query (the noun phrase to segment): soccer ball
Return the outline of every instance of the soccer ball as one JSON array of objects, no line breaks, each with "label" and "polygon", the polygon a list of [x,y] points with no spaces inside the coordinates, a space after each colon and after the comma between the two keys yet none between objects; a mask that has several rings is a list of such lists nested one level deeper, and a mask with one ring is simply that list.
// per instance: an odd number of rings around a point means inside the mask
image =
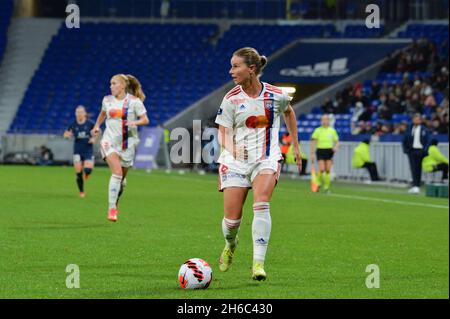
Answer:
[{"label": "soccer ball", "polygon": [[207,262],[199,258],[192,258],[183,263],[180,268],[178,276],[178,280],[181,288],[186,289],[205,289],[209,286],[212,279],[212,270]]}]

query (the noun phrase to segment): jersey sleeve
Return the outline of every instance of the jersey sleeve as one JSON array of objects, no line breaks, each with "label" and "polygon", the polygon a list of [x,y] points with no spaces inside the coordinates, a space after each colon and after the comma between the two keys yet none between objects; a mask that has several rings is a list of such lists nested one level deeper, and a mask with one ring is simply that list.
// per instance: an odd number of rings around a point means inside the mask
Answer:
[{"label": "jersey sleeve", "polygon": [[75,122],[73,122],[68,126],[67,131],[69,131],[73,132],[74,130]]},{"label": "jersey sleeve", "polygon": [[105,96],[102,101],[102,105],[101,110],[102,111],[106,113],[107,112],[106,103],[106,99],[107,97]]},{"label": "jersey sleeve", "polygon": [[336,130],[334,128],[333,130],[333,140],[334,142],[338,142],[339,141],[339,137]]},{"label": "jersey sleeve", "polygon": [[134,104],[136,115],[139,117],[147,113],[146,109],[142,101],[138,99],[134,101]]},{"label": "jersey sleeve", "polygon": [[227,128],[233,128],[234,124],[234,116],[235,110],[233,105],[224,97],[224,98],[217,113],[216,119],[215,122],[216,123],[223,126]]},{"label": "jersey sleeve", "polygon": [[311,136],[311,139],[316,140],[318,139],[319,133],[319,129],[318,128],[314,129],[314,130]]},{"label": "jersey sleeve", "polygon": [[281,94],[280,101],[280,112],[283,113],[286,111],[290,103],[293,98],[292,97],[287,94],[289,93],[284,92]]}]

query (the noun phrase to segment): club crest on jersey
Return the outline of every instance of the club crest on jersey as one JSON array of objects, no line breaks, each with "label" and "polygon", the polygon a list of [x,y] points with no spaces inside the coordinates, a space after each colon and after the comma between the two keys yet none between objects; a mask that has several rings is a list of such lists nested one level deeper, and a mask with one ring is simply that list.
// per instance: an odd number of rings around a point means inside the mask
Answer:
[{"label": "club crest on jersey", "polygon": [[265,99],[264,102],[264,107],[269,110],[273,110],[275,104],[273,99]]},{"label": "club crest on jersey", "polygon": [[221,108],[219,108],[217,112],[217,115],[221,115],[223,113],[223,109]]}]

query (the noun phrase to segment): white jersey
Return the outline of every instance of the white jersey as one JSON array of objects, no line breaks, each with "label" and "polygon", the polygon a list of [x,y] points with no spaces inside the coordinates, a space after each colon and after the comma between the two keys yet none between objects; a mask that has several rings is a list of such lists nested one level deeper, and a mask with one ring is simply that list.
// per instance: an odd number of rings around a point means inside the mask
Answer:
[{"label": "white jersey", "polygon": [[[245,146],[248,151],[248,159],[245,163],[255,163],[265,160],[278,161],[282,159],[279,144],[280,115],[286,111],[292,98],[286,93],[279,88],[262,81],[262,90],[259,96],[255,98],[249,97],[239,85],[235,87],[226,94],[219,109],[215,122],[220,125],[234,130],[235,139],[235,143],[237,147]],[[224,164],[239,164],[237,160],[224,148],[217,162]]]},{"label": "white jersey", "polygon": [[107,141],[109,145],[118,150],[126,150],[132,146],[136,146],[139,142],[137,127],[128,127],[125,121],[134,121],[138,120],[140,116],[144,115],[146,112],[145,106],[140,99],[128,93],[123,100],[117,100],[113,95],[105,96],[102,102],[102,109],[106,114],[106,129],[103,135],[102,141]]}]

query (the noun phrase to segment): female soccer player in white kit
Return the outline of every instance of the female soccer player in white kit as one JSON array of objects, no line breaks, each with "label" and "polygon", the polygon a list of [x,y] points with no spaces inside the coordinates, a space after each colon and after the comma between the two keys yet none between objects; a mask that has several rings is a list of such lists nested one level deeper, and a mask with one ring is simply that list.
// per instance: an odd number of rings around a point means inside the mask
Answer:
[{"label": "female soccer player in white kit", "polygon": [[125,185],[125,179],[129,168],[133,165],[134,161],[136,147],[139,142],[137,126],[143,125],[147,125],[149,122],[144,104],[145,97],[138,79],[131,75],[118,74],[112,77],[110,83],[111,95],[103,97],[102,108],[92,131],[94,136],[99,135],[100,126],[106,118],[106,128],[101,141],[101,153],[111,170],[108,201],[109,205],[108,214],[108,219],[113,222],[117,221],[118,210],[117,209],[118,200],[122,193]]},{"label": "female soccer player in white kit", "polygon": [[252,188],[254,192],[252,233],[253,245],[253,259],[252,278],[256,280],[266,280],[266,272],[263,268],[271,230],[270,200],[280,173],[280,161],[282,157],[278,142],[279,138],[280,116],[284,116],[287,128],[292,138],[294,153],[299,170],[301,172],[301,158],[298,145],[298,137],[296,116],[290,104],[292,98],[279,88],[259,80],[259,74],[267,62],[267,58],[261,55],[253,48],[242,48],[233,53],[231,60],[231,68],[229,72],[236,86],[226,94],[218,111],[216,122],[219,126],[219,140],[223,150],[219,158],[219,190],[224,192],[224,218],[222,222],[222,228],[226,244],[224,249],[219,259],[219,269],[226,272],[231,264],[238,241],[237,235],[242,218],[242,210],[249,189]]}]

